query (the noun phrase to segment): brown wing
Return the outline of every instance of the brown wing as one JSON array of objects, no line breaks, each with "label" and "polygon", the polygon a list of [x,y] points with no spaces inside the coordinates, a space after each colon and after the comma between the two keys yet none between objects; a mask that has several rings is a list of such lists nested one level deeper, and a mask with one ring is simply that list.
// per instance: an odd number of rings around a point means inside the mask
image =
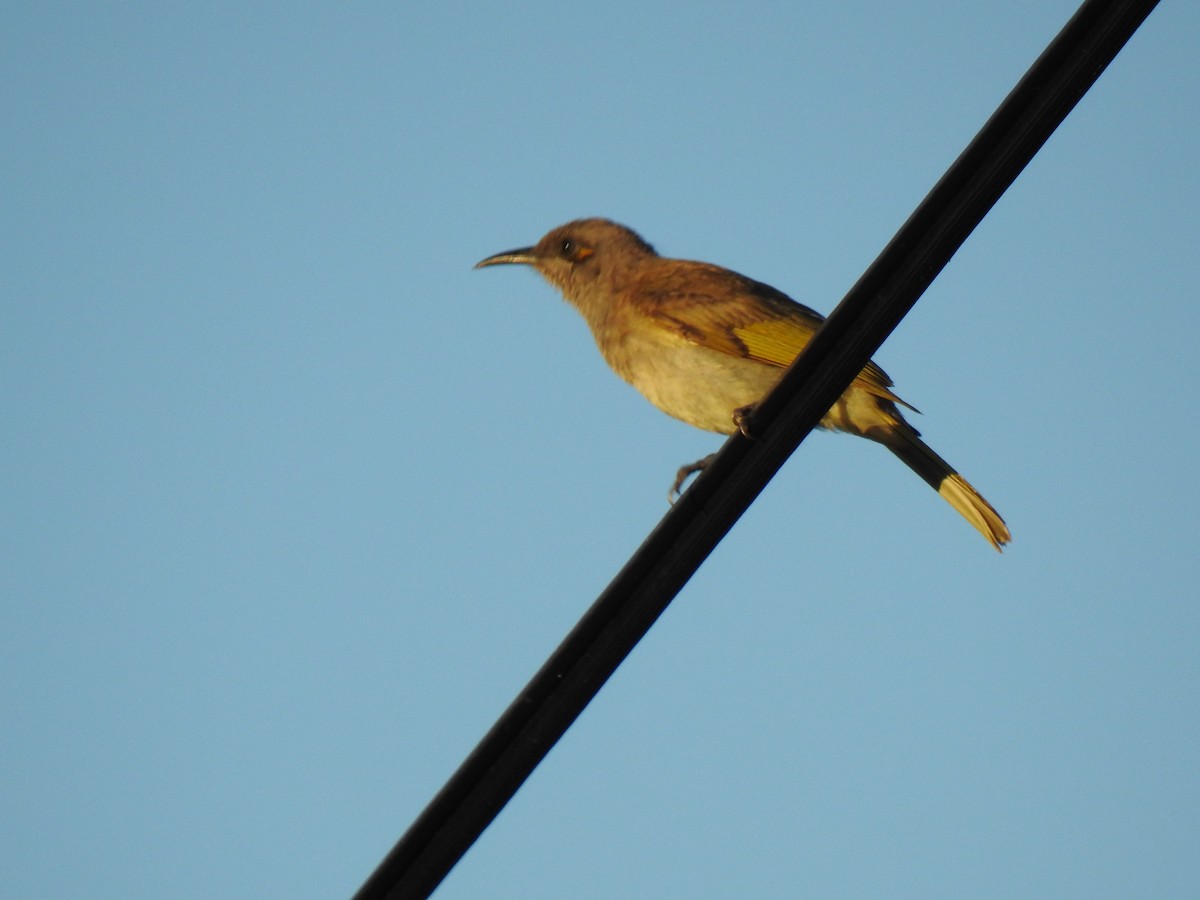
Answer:
[{"label": "brown wing", "polygon": [[[665,261],[675,264],[642,283],[638,295],[645,305],[644,311],[687,340],[712,350],[782,368],[789,366],[824,321],[822,316],[767,285],[718,267],[700,263],[687,263],[683,269],[676,260]],[[892,382],[883,370],[870,361],[854,381],[855,385],[875,395],[912,408],[891,391]]]}]

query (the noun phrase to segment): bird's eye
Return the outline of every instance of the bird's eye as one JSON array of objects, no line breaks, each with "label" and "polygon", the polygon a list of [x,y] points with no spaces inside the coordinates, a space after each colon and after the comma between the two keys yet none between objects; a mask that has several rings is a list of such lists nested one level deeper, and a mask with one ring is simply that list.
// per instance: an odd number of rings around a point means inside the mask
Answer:
[{"label": "bird's eye", "polygon": [[570,237],[559,238],[557,247],[560,258],[573,265],[577,265],[582,263],[594,254],[594,249]]}]

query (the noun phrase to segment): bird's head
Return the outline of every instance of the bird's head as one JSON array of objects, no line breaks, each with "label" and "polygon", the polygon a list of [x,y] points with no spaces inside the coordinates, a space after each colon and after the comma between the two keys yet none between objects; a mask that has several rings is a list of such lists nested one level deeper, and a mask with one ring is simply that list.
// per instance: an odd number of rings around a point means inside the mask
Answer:
[{"label": "bird's head", "polygon": [[524,264],[532,266],[548,281],[560,290],[567,299],[578,306],[603,298],[620,289],[639,264],[657,256],[652,246],[631,229],[606,219],[590,218],[577,220],[554,229],[545,235],[536,245],[493,255],[476,264],[476,268],[502,264]]}]

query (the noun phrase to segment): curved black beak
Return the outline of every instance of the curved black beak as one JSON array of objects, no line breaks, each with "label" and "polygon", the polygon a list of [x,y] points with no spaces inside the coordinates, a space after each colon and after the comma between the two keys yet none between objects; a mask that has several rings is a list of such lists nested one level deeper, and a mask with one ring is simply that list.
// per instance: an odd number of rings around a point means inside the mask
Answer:
[{"label": "curved black beak", "polygon": [[502,264],[525,264],[532,265],[537,262],[536,247],[527,247],[504,252],[490,256],[479,262],[473,267],[477,269],[488,266]]}]

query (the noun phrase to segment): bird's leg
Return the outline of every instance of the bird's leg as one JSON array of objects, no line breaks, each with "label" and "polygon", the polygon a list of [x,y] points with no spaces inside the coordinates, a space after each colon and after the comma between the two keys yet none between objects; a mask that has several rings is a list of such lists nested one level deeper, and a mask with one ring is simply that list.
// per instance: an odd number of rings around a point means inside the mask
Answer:
[{"label": "bird's leg", "polygon": [[732,412],[732,421],[742,435],[748,439],[754,440],[757,436],[752,433],[750,427],[749,418],[755,407],[755,403],[737,408]]},{"label": "bird's leg", "polygon": [[691,464],[680,467],[668,495],[669,503],[673,504],[679,498],[684,482],[693,474],[702,471],[717,454],[713,453]]}]

